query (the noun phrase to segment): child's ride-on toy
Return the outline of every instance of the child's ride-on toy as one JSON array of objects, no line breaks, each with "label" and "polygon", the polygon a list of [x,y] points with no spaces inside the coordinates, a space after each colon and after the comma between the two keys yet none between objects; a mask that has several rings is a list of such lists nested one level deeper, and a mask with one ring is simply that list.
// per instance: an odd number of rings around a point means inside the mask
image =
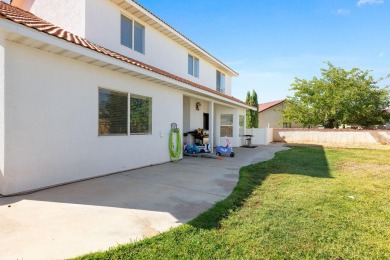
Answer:
[{"label": "child's ride-on toy", "polygon": [[184,149],[185,151],[185,153],[192,154],[199,154],[199,149],[196,145],[190,146],[192,145],[186,145]]},{"label": "child's ride-on toy", "polygon": [[[220,138],[220,145],[216,147],[216,154],[217,156],[229,154],[231,158],[235,156],[235,154],[231,145],[230,141],[227,137],[223,137],[223,138]],[[222,145],[221,141],[224,139],[226,140],[226,146],[222,146],[221,143]]]}]

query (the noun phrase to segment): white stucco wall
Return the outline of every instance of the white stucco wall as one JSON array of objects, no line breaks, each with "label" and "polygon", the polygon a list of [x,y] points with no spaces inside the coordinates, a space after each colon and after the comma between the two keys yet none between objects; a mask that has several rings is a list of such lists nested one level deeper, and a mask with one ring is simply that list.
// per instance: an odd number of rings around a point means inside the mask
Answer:
[{"label": "white stucco wall", "polygon": [[190,127],[190,97],[186,96],[184,96],[183,99],[183,133],[185,133],[191,130]]},{"label": "white stucco wall", "polygon": [[[191,120],[190,121],[190,129],[191,131],[199,128],[203,128],[203,114],[205,113],[209,113],[208,102],[206,102],[203,100],[195,98],[191,98],[190,101]],[[199,110],[196,110],[196,103],[198,103],[198,101],[201,105],[199,106]]]},{"label": "white stucco wall", "polygon": [[5,67],[6,49],[6,44],[5,37],[4,33],[0,31],[0,190],[1,192],[4,182],[4,158],[5,132],[4,134],[5,128],[5,112],[4,107],[5,87],[5,76],[7,72]]},{"label": "white stucco wall", "polygon": [[246,129],[246,134],[251,135],[252,135],[251,140],[252,145],[267,145],[273,141],[273,129],[271,128],[248,128],[250,129]]},{"label": "white stucco wall", "polygon": [[[212,89],[216,89],[216,68],[212,65],[204,60],[200,59],[199,70],[199,78],[193,76],[188,74],[188,54],[194,55],[185,48],[153,28],[139,20],[134,18],[131,14],[120,8],[115,4],[108,0],[103,0],[99,1],[93,0],[86,0],[86,38],[91,41],[100,45],[129,57],[136,59],[145,63],[151,65]],[[120,44],[120,15],[123,14],[132,19],[145,26],[145,54],[140,53]],[[225,75],[225,93],[231,96],[231,77],[222,71]]]},{"label": "white stucco wall", "polygon": [[[4,151],[5,155],[1,194],[8,194],[106,174],[162,162],[169,161],[168,142],[170,124],[175,122],[181,130],[183,123],[183,92],[143,80],[90,65],[57,55],[51,54],[11,42],[7,42],[7,57],[13,57],[6,60],[6,88],[5,109],[6,113],[5,132],[6,138]],[[98,136],[98,86],[152,97],[153,121],[153,135],[109,136]]]},{"label": "white stucco wall", "polygon": [[[204,60],[200,59],[199,78],[193,76],[188,74],[188,54],[195,55],[182,46],[153,28],[139,20],[109,0],[14,0],[13,5],[14,5],[29,11],[40,17],[77,35],[84,37],[92,42],[124,55],[146,63],[212,89],[216,89],[216,72],[217,68]],[[120,15],[123,14],[145,26],[145,54],[142,54],[120,44]],[[231,95],[232,91],[232,83],[231,78],[226,71],[221,71],[225,76],[225,94]]]},{"label": "white stucco wall", "polygon": [[58,26],[70,32],[82,37],[85,37],[85,0],[65,0],[67,1],[59,0],[14,0],[12,4],[30,12],[41,18]]}]

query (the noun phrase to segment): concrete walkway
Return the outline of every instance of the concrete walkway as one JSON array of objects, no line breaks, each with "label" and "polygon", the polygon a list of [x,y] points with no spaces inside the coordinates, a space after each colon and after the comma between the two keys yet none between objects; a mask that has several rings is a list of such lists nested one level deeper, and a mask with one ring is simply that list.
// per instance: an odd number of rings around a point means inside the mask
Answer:
[{"label": "concrete walkway", "polygon": [[98,251],[158,234],[188,221],[209,208],[217,201],[221,200],[231,193],[237,182],[239,169],[243,166],[273,158],[275,152],[287,149],[278,144],[253,148],[235,148],[236,158],[227,157],[223,160],[187,157],[176,163],[169,163],[125,172],[41,191],[28,195],[0,199],[0,259],[60,259],[78,256],[90,252]]}]

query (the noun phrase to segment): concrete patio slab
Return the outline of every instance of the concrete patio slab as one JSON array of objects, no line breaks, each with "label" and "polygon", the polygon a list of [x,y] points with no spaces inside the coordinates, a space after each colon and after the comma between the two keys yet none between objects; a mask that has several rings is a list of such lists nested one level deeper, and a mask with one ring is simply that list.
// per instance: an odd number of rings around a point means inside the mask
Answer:
[{"label": "concrete patio slab", "polygon": [[238,180],[239,169],[243,166],[273,158],[275,152],[288,149],[280,145],[270,145],[253,148],[235,148],[236,158],[226,157],[222,160],[188,157],[176,163],[168,163],[120,173],[40,191],[28,195],[0,198],[0,259],[60,259],[72,257],[95,251],[104,250],[117,245],[134,241],[166,231],[190,220],[230,194]]}]

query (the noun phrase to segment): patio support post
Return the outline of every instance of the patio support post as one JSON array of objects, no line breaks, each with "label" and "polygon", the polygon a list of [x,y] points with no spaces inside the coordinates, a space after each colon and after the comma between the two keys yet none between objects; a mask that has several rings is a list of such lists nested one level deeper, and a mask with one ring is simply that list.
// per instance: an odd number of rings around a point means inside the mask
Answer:
[{"label": "patio support post", "polygon": [[238,109],[234,109],[233,120],[233,140],[237,140],[234,142],[237,147],[241,146],[241,141],[239,137],[239,113]]},{"label": "patio support post", "polygon": [[5,137],[5,82],[5,54],[6,56],[5,49],[6,42],[5,40],[6,34],[0,31],[0,69],[1,67],[0,74],[0,194],[5,194],[5,182],[4,163],[5,165],[4,159],[5,145],[4,147]]},{"label": "patio support post", "polygon": [[211,101],[209,103],[209,139],[210,149],[213,154],[214,140],[214,135],[215,137],[214,128],[214,111],[215,111],[214,107],[214,103],[215,102]]}]

